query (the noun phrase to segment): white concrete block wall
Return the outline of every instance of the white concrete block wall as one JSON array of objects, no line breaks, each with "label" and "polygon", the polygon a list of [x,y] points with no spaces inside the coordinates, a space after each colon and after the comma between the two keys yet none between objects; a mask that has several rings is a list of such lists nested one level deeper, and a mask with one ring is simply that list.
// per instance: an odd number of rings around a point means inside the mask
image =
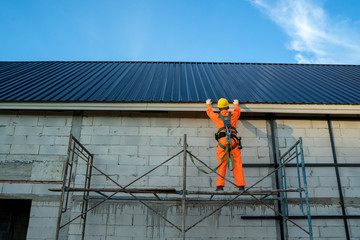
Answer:
[{"label": "white concrete block wall", "polygon": [[[280,152],[283,153],[288,149],[301,137],[303,141],[303,147],[305,163],[333,163],[333,159],[327,121],[317,120],[276,120]],[[309,193],[309,197],[338,197],[337,183],[334,168],[329,167],[323,168],[313,168],[307,167],[306,170]],[[298,188],[298,176],[296,168],[287,168],[286,171],[288,188]],[[293,193],[289,193],[290,198],[298,195]],[[296,163],[296,158],[290,162],[291,163]],[[303,181],[300,182],[303,186]]]},{"label": "white concrete block wall", "polygon": [[[86,112],[82,121],[80,142],[86,146],[95,156],[94,162],[96,166],[122,185],[129,183],[178,152],[182,150],[184,132],[188,135],[189,150],[213,168],[217,166],[215,141],[213,136],[216,129],[215,124],[207,118],[188,117],[180,118],[172,114],[126,113],[106,113]],[[62,164],[65,160],[69,134],[72,126],[72,113],[62,113],[56,114],[51,112],[25,113],[14,112],[13,114],[0,114],[0,163],[15,161],[31,164],[29,180],[60,180],[62,175]],[[96,210],[90,215],[88,227],[89,235],[86,239],[147,239],[166,236],[170,239],[178,239],[179,233],[148,210],[133,202],[125,204],[117,202],[106,205],[109,210]],[[188,233],[192,239],[203,239],[203,235],[215,238],[226,237],[231,239],[233,235],[240,235],[247,239],[276,239],[275,220],[243,220],[239,217],[244,214],[252,215],[263,214],[273,215],[272,211],[264,210],[258,206],[240,208],[223,208],[220,215],[215,215]],[[291,146],[299,137],[303,137],[306,162],[319,163],[333,163],[327,121],[309,120],[276,120],[279,145],[282,151]],[[55,195],[49,195],[43,185],[18,185],[1,183],[0,188],[2,194],[10,194],[35,195],[39,198],[46,195],[47,200],[42,201],[36,200],[29,227],[29,239],[49,239],[54,232],[51,227],[42,235],[37,236],[36,220],[41,224],[42,218],[49,218],[49,224],[57,217],[57,206],[51,204]],[[242,163],[271,163],[267,128],[265,120],[240,120],[238,124],[239,135],[243,138]],[[139,180],[131,187],[173,187],[181,190],[182,178],[182,154]],[[339,162],[357,162],[359,156],[357,142],[358,122],[333,121],[334,132]],[[334,168],[307,168],[310,197],[321,198],[338,198]],[[214,190],[217,175],[208,175],[198,172],[188,158],[187,169],[187,182],[189,190]],[[359,171],[355,168],[340,168],[344,197],[355,199],[359,190],[358,181]],[[264,168],[245,168],[245,180],[249,186],[267,174],[272,169]],[[312,214],[341,214],[340,206],[331,204],[326,207],[312,206]],[[117,187],[114,183],[94,171],[92,187]],[[178,207],[157,207],[171,219],[176,219],[181,214]],[[314,234],[320,239],[332,239],[326,232],[327,228],[319,223],[314,225]],[[76,179],[77,187],[83,187],[85,164],[79,160]],[[195,217],[204,215],[212,206],[193,207],[202,211],[189,211],[188,223]],[[79,239],[79,224],[76,222],[70,226],[68,239]],[[271,176],[256,187],[264,189],[273,188],[273,179]],[[288,182],[292,185],[297,185],[296,172],[291,168]],[[294,227],[289,231],[300,239],[304,237]],[[356,238],[359,234],[355,227],[351,227],[352,236]],[[42,216],[42,209],[52,208],[46,216]],[[356,212],[356,208],[347,208],[347,212]],[[339,221],[335,227],[341,228],[343,223]],[[228,183],[225,190],[234,190]],[[78,213],[79,209],[73,209],[73,216]],[[233,180],[232,174],[229,170],[227,176]],[[209,230],[209,225],[217,227]],[[293,214],[299,214],[296,209]]]},{"label": "white concrete block wall", "polygon": [[[168,118],[144,117],[140,114],[131,116],[118,114],[113,114],[107,117],[94,115],[88,113],[83,120],[81,135],[81,141],[95,156],[95,164],[109,164],[113,165],[117,155],[119,165],[139,165],[136,169],[124,168],[120,171],[112,170],[111,173],[117,175],[117,179],[132,179],[147,173],[139,166],[144,165],[153,167],[182,150],[183,136],[187,133],[187,141],[190,151],[213,168],[217,166],[216,151],[216,142],[214,138],[217,126],[209,119],[183,118]],[[270,159],[265,120],[238,121],[238,130],[243,139],[242,159],[244,163],[269,163]],[[145,181],[148,187],[162,187],[166,186],[180,188],[182,183],[181,176],[172,167],[178,168],[182,166],[181,155],[170,162],[156,170],[153,175],[146,176],[143,181],[133,186],[142,186]],[[214,174],[209,176],[198,172],[188,158],[188,176],[190,182],[193,178],[205,180],[198,181],[194,180],[194,188],[206,190],[214,189],[217,176]],[[246,177],[249,183],[259,180],[259,174],[254,175],[249,168],[249,175],[245,169]],[[109,163],[102,159],[111,155],[113,161]],[[235,181],[230,170],[227,174],[230,180]],[[196,161],[197,166],[205,168],[202,164]],[[264,186],[268,187],[272,184],[264,182]],[[102,182],[98,182],[96,186],[101,186]]]},{"label": "white concrete block wall", "polygon": [[336,147],[337,159],[339,163],[358,163],[360,154],[360,121],[332,121],[333,132],[335,145]]},{"label": "white concrete block wall", "polygon": [[303,140],[304,154],[307,163],[315,162],[313,163],[333,163],[332,153],[331,149],[331,145],[327,123],[327,121],[317,120],[276,120],[277,126],[277,130],[279,141],[279,147],[281,152],[284,153],[288,149],[289,149],[301,136]]},{"label": "white concrete block wall", "polygon": [[360,194],[360,168],[343,167],[339,169],[339,172],[342,180],[341,182],[343,189],[343,193],[344,197],[353,198],[359,198]]},{"label": "white concrete block wall", "polygon": [[32,164],[32,170],[31,179],[24,178],[21,174],[18,176],[13,176],[21,171],[17,171],[12,177],[12,179],[25,180],[30,180],[57,181],[61,180],[63,163],[67,154],[68,138],[71,130],[72,112],[57,113],[51,112],[27,112],[15,111],[8,114],[4,113],[0,115],[1,122],[0,129],[0,154],[2,155],[0,162],[13,163],[20,163],[24,162]]},{"label": "white concrete block wall", "polygon": [[[139,203],[122,201],[123,202],[108,202],[101,205],[92,213],[88,214],[86,230],[86,239],[166,239],[179,239],[181,233],[177,229],[167,223],[158,215]],[[276,232],[275,221],[253,220],[244,220],[240,217],[246,213],[247,206],[228,205],[219,212],[214,214],[186,233],[187,239],[235,239],[240,236],[244,239],[276,239]],[[181,209],[178,205],[170,203],[148,203],[153,208],[177,226],[181,226]],[[219,204],[212,204],[208,206],[203,206],[188,204],[186,222],[188,227],[193,224],[217,208]],[[69,232],[69,239],[78,239],[81,234],[81,229],[80,222],[71,225]],[[73,212],[75,217],[80,211],[80,205],[74,205]],[[259,206],[260,212],[269,213],[264,207]],[[259,231],[260,227],[264,232]]]},{"label": "white concrete block wall", "polygon": [[34,201],[33,199],[30,214],[30,219],[27,234],[27,240],[42,240],[55,239],[57,222],[57,218],[59,202],[58,201],[54,202],[48,201]]},{"label": "white concrete block wall", "polygon": [[238,135],[242,137],[242,147],[243,145],[242,154],[242,159],[243,163],[270,163],[269,148],[269,143],[267,135],[268,135],[266,127],[266,120],[241,120],[241,117],[239,122],[238,120]]}]

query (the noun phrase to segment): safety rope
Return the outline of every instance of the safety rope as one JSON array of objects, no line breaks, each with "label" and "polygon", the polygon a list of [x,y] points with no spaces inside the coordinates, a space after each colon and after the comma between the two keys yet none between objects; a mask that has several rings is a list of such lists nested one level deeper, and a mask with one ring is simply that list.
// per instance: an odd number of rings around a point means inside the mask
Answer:
[{"label": "safety rope", "polygon": [[[191,160],[194,165],[199,171],[203,173],[208,174],[215,172],[223,163],[225,159],[226,156],[227,158],[227,166],[230,171],[233,171],[234,167],[234,157],[232,151],[234,149],[237,147],[237,143],[234,147],[230,147],[232,144],[231,138],[230,140],[230,144],[226,144],[226,146],[224,146],[218,142],[219,146],[225,150],[225,152],[220,162],[217,167],[216,167],[209,172],[208,172],[195,164],[195,162],[192,156],[190,155],[189,155]],[[230,162],[229,160],[230,158]]]}]

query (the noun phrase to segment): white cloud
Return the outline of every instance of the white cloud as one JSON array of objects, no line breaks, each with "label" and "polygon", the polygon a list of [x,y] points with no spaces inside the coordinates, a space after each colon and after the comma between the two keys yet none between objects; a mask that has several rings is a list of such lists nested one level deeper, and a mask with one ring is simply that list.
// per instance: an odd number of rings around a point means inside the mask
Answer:
[{"label": "white cloud", "polygon": [[310,0],[250,0],[254,5],[266,14],[277,24],[282,28],[291,39],[291,42],[286,45],[289,49],[295,51],[295,60],[299,63],[322,63],[345,64],[360,64],[360,31],[353,27],[351,22],[347,20],[335,20],[330,17],[323,8],[319,5],[320,1]]}]

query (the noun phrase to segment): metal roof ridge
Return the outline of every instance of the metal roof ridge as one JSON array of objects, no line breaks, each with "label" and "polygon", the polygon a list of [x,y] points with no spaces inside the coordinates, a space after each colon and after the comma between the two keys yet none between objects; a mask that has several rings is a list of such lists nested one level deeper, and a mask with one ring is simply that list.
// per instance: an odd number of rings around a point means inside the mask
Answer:
[{"label": "metal roof ridge", "polygon": [[253,62],[222,62],[200,61],[133,61],[135,60],[130,61],[122,60],[124,61],[100,60],[57,60],[51,61],[51,60],[17,61],[4,61],[0,60],[0,63],[36,63],[34,62],[43,63],[143,63],[166,64],[215,64],[219,65],[224,64],[247,65],[281,65],[304,66],[351,66],[360,67],[360,64],[356,65],[357,64],[340,64],[320,63],[265,63],[257,62],[259,63]]}]

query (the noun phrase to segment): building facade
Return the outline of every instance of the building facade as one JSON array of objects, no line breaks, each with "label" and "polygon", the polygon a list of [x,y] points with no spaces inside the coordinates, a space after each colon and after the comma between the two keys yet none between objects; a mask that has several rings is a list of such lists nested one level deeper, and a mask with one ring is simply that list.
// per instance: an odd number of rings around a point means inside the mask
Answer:
[{"label": "building facade", "polygon": [[[188,150],[212,168],[217,167],[215,132],[217,127],[205,114],[205,102],[170,101],[157,102],[148,98],[141,102],[134,102],[129,99],[122,101],[90,101],[89,97],[97,95],[92,89],[100,89],[94,80],[85,93],[93,92],[85,100],[79,94],[77,100],[63,102],[60,95],[65,96],[65,86],[60,92],[54,85],[56,74],[61,74],[65,83],[72,70],[65,70],[55,64],[50,67],[39,64],[31,67],[19,64],[15,67],[3,66],[3,78],[11,79],[15,82],[10,91],[7,84],[3,89],[0,118],[0,198],[3,215],[0,234],[4,236],[20,234],[28,239],[55,239],[56,235],[61,193],[48,190],[60,189],[62,185],[70,135],[74,136],[93,156],[93,165],[109,177],[103,175],[93,168],[90,188],[117,188],[137,180],[128,188],[145,189],[160,189],[173,188],[178,192],[183,189],[183,153],[160,166],[163,162],[183,150],[185,133]],[[339,90],[343,95],[337,99],[309,92],[305,98],[312,95],[321,100],[326,99],[330,102],[297,103],[275,102],[253,103],[240,100],[242,112],[238,125],[239,134],[242,138],[242,156],[246,183],[253,193],[279,189],[280,180],[279,171],[274,171],[279,165],[279,158],[301,138],[303,146],[308,195],[310,204],[312,234],[314,239],[355,239],[360,237],[360,198],[360,148],[360,107],[355,103],[359,96],[350,99],[351,91],[358,91],[360,74],[351,74],[344,70],[341,75],[351,79],[349,90],[344,86]],[[207,195],[194,195],[185,205],[185,226],[190,226],[220,207],[220,209],[186,232],[185,239],[297,239],[309,239],[309,235],[291,222],[284,225],[282,217],[271,209],[284,213],[284,207],[278,199],[281,195],[277,193],[272,200],[258,201],[247,194],[221,208],[231,196],[215,196],[211,201]],[[182,215],[181,194],[158,194],[159,200],[152,194],[137,194],[141,201],[134,200],[130,194],[120,193],[86,213],[85,239],[181,239],[181,231],[173,225],[181,227]],[[111,91],[137,97],[144,97],[147,93],[160,91],[157,83],[152,87],[142,84],[143,94],[136,86],[123,84],[121,90],[115,91],[114,84],[105,80],[117,74],[117,79],[127,74],[142,81],[142,71],[152,72],[145,65],[142,70],[126,70],[107,73],[100,69],[85,70]],[[196,166],[204,168],[198,161],[194,166],[188,154],[186,161],[186,190],[211,192],[215,190],[216,174],[204,174]],[[298,193],[288,192],[288,218],[308,231],[308,218],[301,213]],[[62,216],[61,225],[81,214],[83,192],[70,192],[67,210]],[[80,158],[75,158],[70,187],[82,188],[86,180],[86,162]],[[59,239],[81,239],[83,218],[79,218],[59,230]],[[13,92],[26,85],[21,79],[36,79],[32,71],[41,67],[42,71],[36,73],[37,79],[47,73],[55,78],[42,81],[42,88],[35,89],[22,88],[23,94]],[[297,168],[293,166],[286,171],[287,188],[298,187]],[[112,193],[90,193],[89,210]],[[176,67],[169,70],[181,81],[199,82],[198,78],[186,79]],[[188,90],[188,98],[204,91],[216,91],[203,82],[204,90]],[[229,192],[237,190],[230,184],[226,184],[225,191]],[[297,76],[295,64],[286,70]],[[249,83],[261,90],[261,81]],[[67,93],[70,99],[84,88],[78,88],[73,94]],[[271,89],[259,95],[263,97],[276,91]],[[223,70],[215,72],[209,70],[204,72],[220,75]],[[233,182],[232,173],[228,170],[227,177]],[[53,99],[42,96],[42,92],[47,92]],[[35,97],[30,101],[26,100],[29,94]],[[280,94],[277,98],[285,99],[287,95]],[[321,83],[328,78],[324,77],[316,81]],[[77,84],[76,78],[71,78],[72,84]],[[155,78],[148,78],[148,82],[156,82]],[[304,66],[320,69],[318,65]],[[13,233],[3,229],[14,229]],[[338,75],[331,70],[329,74]],[[224,97],[234,98],[231,94]]]}]

